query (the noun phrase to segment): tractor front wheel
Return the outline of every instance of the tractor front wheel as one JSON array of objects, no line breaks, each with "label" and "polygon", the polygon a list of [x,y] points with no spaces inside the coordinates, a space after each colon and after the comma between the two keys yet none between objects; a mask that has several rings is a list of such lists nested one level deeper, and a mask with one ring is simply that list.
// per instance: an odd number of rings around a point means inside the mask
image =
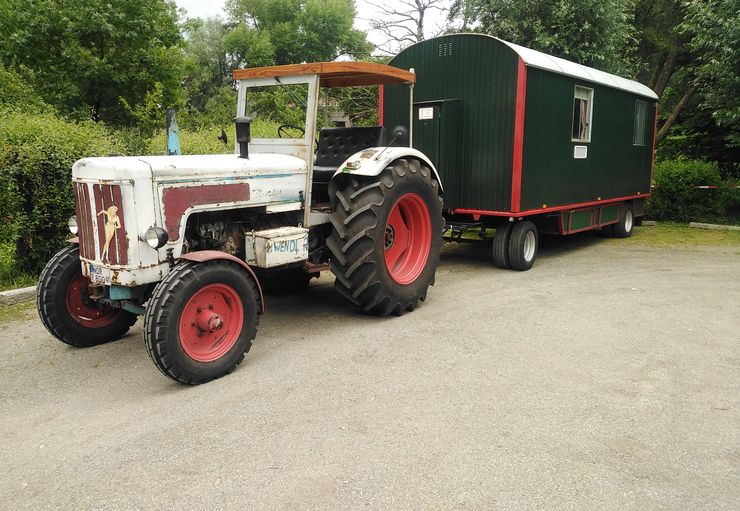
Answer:
[{"label": "tractor front wheel", "polygon": [[429,168],[417,160],[398,159],[387,167],[376,177],[340,176],[337,182],[332,183],[332,232],[326,244],[331,252],[331,269],[336,278],[335,290],[365,311],[378,315],[401,314],[414,309],[419,300],[425,300],[429,286],[433,285],[441,248],[443,227],[442,202],[436,181]]},{"label": "tractor front wheel", "polygon": [[259,303],[258,293],[251,277],[235,264],[225,261],[211,261],[203,263],[180,263],[157,285],[147,306],[144,329],[144,338],[148,353],[156,366],[163,374],[180,383],[195,385],[219,378],[234,370],[249,350],[257,331]]},{"label": "tractor front wheel", "polygon": [[40,275],[37,290],[37,308],[42,323],[53,336],[66,344],[77,347],[90,347],[115,340],[123,336],[136,321],[137,316],[127,311],[100,304],[91,299],[89,295],[90,280],[82,274],[78,245],[69,245],[53,256]]}]

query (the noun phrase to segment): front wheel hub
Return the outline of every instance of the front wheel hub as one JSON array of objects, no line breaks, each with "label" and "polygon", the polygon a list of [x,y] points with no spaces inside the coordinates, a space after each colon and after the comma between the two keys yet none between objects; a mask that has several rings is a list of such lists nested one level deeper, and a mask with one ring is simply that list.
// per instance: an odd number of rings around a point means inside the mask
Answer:
[{"label": "front wheel hub", "polygon": [[179,338],[182,349],[192,359],[199,362],[212,362],[226,355],[236,343],[241,333],[244,322],[244,314],[243,303],[240,296],[234,288],[225,284],[211,284],[203,287],[193,294],[188,301],[182,311],[179,324]]}]

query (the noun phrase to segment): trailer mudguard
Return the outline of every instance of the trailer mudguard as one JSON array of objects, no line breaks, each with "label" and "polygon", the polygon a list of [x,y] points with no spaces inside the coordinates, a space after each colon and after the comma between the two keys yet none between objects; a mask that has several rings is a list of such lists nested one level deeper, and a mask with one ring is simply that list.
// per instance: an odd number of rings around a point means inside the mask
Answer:
[{"label": "trailer mudguard", "polygon": [[233,255],[216,250],[202,250],[188,253],[181,256],[181,259],[197,263],[201,263],[213,260],[225,260],[233,262],[244,268],[250,276],[256,285],[260,300],[260,309],[259,314],[263,314],[265,309],[263,291],[260,283],[256,275],[252,269],[247,263]]},{"label": "trailer mudguard", "polygon": [[415,149],[408,147],[375,147],[362,150],[349,157],[338,169],[332,177],[333,180],[338,174],[346,174],[364,176],[377,176],[392,162],[399,159],[409,158],[419,160],[429,167],[432,171],[439,186],[440,194],[443,192],[443,184],[436,168],[428,158],[421,152]]}]

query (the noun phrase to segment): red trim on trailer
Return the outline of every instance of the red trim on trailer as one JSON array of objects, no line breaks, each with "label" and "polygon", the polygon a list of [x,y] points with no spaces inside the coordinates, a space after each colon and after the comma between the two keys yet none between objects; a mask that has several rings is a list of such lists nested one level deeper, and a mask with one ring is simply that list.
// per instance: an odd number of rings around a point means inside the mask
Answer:
[{"label": "red trim on trailer", "polygon": [[223,252],[215,250],[200,250],[182,255],[181,258],[192,262],[200,263],[215,260],[227,260],[238,264],[246,270],[254,280],[259,294],[260,302],[260,309],[259,314],[263,314],[265,309],[263,293],[261,285],[256,275],[251,267],[247,263],[233,255]]},{"label": "red trim on trailer", "polygon": [[636,199],[644,199],[649,197],[649,194],[641,194],[611,199],[572,204],[566,205],[519,212],[507,211],[498,211],[457,208],[450,210],[450,214],[466,214],[484,216],[519,217],[530,216],[544,213],[561,211],[569,209],[608,204]]},{"label": "red trim on trailer", "polygon": [[381,83],[378,87],[378,103],[379,107],[378,112],[378,126],[384,126],[384,85]]},{"label": "red trim on trailer", "polygon": [[514,132],[513,165],[512,163],[512,183],[511,202],[510,209],[515,212],[520,211],[521,197],[521,187],[524,131],[524,121],[526,97],[526,85],[527,71],[523,60],[519,57],[518,66],[516,92],[516,98]]}]

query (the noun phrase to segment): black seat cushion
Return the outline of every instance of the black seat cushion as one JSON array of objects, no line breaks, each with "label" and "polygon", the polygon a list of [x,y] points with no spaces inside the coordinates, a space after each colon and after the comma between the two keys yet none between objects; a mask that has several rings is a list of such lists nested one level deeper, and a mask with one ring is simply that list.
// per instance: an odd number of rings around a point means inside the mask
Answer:
[{"label": "black seat cushion", "polygon": [[384,144],[385,132],[385,127],[354,127],[350,128],[324,128],[320,130],[318,147],[313,169],[313,182],[328,183],[340,165],[353,154],[363,149],[380,146]]}]

